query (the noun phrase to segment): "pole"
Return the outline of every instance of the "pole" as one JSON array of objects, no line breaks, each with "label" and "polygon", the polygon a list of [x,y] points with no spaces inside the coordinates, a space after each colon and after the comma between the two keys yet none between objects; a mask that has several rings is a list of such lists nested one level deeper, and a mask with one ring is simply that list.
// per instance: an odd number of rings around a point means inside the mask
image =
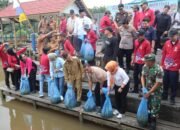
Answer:
[{"label": "pole", "polygon": [[17,48],[17,41],[16,36],[15,23],[12,19],[11,21],[12,21],[13,30],[14,38],[15,48]]},{"label": "pole", "polygon": [[122,1],[122,0],[120,0],[120,4],[124,3]]}]

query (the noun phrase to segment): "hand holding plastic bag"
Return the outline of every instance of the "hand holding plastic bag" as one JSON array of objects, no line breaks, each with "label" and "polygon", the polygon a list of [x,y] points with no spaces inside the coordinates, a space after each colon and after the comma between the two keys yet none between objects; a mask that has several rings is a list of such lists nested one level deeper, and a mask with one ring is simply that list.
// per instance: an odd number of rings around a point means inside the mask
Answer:
[{"label": "hand holding plastic bag", "polygon": [[20,89],[20,93],[23,95],[31,93],[30,92],[30,87],[28,77],[21,77]]},{"label": "hand holding plastic bag", "polygon": [[[148,100],[144,97],[142,97],[140,104],[138,108],[137,115],[137,120],[140,126],[144,126],[143,127],[147,125],[148,121],[148,108],[147,104]],[[143,94],[146,94],[148,92],[146,88],[144,87],[142,88]]]},{"label": "hand holding plastic bag", "polygon": [[106,98],[105,102],[104,103],[103,107],[101,111],[101,116],[105,118],[111,118],[113,115],[113,113],[111,101],[108,94],[108,89],[106,88],[102,88],[102,92],[105,94]]},{"label": "hand holding plastic bag", "polygon": [[49,85],[50,83],[50,99],[51,103],[56,104],[60,102],[60,95],[59,91],[55,82],[55,80],[50,80],[49,83],[50,81]]},{"label": "hand holding plastic bag", "polygon": [[71,109],[75,107],[76,105],[76,98],[74,90],[71,84],[68,83],[67,86],[68,88],[65,95],[64,103],[67,108]]},{"label": "hand holding plastic bag", "polygon": [[87,100],[84,106],[84,110],[88,112],[94,111],[96,109],[96,105],[94,99],[93,94],[91,90],[89,90],[89,92],[87,94],[88,99]]}]

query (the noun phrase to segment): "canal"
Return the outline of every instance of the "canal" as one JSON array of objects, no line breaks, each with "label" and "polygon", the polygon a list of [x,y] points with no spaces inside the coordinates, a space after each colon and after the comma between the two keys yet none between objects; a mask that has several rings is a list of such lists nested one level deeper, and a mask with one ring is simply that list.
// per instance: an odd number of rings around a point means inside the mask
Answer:
[{"label": "canal", "polygon": [[[80,123],[78,118],[73,117],[48,109],[42,108],[38,108],[36,111],[33,107],[32,104],[30,104],[23,102],[18,101],[11,97],[7,97],[6,102],[1,99],[0,100],[0,130],[112,130],[112,128],[103,127],[98,125],[87,122],[83,123]],[[3,71],[1,69],[0,71],[0,81],[3,81],[4,79]]]}]

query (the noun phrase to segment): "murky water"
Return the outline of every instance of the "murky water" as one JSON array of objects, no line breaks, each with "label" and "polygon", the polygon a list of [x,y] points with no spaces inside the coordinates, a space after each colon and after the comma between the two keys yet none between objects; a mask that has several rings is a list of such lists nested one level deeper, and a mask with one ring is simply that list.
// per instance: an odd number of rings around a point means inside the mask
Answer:
[{"label": "murky water", "polygon": [[[16,100],[11,97],[7,97],[6,102],[1,99],[0,100],[0,130],[113,130],[111,129],[106,127],[102,127],[98,125],[92,124],[87,122],[83,123],[80,123],[78,118],[77,118],[70,116],[49,109],[41,108],[36,109],[38,110],[33,109],[33,108],[32,104],[24,103],[26,102],[21,102]],[[3,79],[3,73],[1,69],[0,74],[0,81],[4,80]]]}]

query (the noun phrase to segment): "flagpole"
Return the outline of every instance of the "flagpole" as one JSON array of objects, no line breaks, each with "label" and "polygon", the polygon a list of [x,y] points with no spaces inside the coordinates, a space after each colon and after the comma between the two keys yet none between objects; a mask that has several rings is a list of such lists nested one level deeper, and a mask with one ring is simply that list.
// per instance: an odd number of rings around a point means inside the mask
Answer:
[{"label": "flagpole", "polygon": [[[33,33],[34,33],[34,30],[32,26],[28,17],[27,18],[27,14],[26,16],[27,20],[30,27]],[[22,9],[25,14],[25,12],[23,8],[22,8],[19,0],[17,0],[17,1]]]}]

